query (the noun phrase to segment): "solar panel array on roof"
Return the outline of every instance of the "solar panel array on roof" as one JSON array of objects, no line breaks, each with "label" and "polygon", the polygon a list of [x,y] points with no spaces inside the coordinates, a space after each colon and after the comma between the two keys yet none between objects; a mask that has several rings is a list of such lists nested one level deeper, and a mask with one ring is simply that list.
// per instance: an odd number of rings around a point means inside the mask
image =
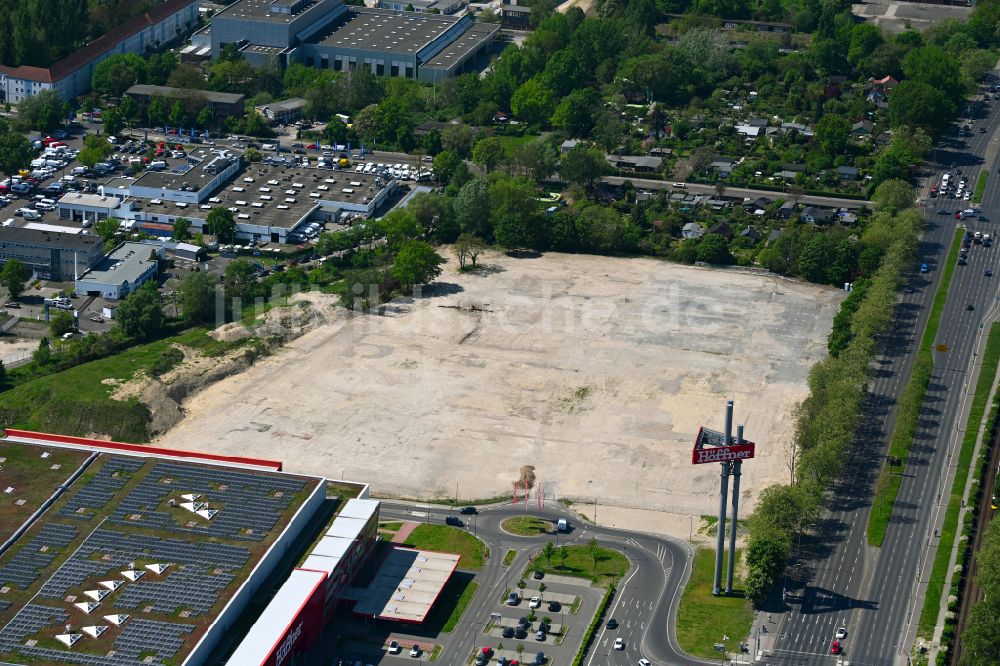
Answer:
[{"label": "solar panel array on roof", "polygon": [[52,563],[60,554],[61,549],[66,547],[78,534],[77,527],[51,523],[47,523],[28,541],[24,544],[4,566],[0,568],[0,584],[15,586],[25,590],[35,583],[40,573]]},{"label": "solar panel array on roof", "polygon": [[44,630],[54,626],[60,632],[70,616],[60,608],[30,604],[23,608],[0,633],[0,650],[17,654],[30,659],[61,663],[72,663],[90,666],[135,666],[139,664],[162,664],[173,657],[183,644],[184,636],[193,630],[194,626],[136,618],[128,621],[105,655],[91,654],[79,651],[75,652],[25,645],[26,640]]},{"label": "solar panel array on roof", "polygon": [[112,456],[107,460],[93,477],[77,489],[59,512],[60,516],[89,520],[93,516],[93,512],[107,505],[118,491],[127,483],[131,476],[145,465],[147,461],[143,459],[117,456]]},{"label": "solar panel array on roof", "polygon": [[[226,538],[260,541],[273,529],[277,520],[294,502],[296,494],[303,490],[305,483],[302,479],[233,470],[211,469],[169,462],[157,462],[144,479],[129,493],[109,519],[110,523]],[[168,499],[176,499],[182,494],[199,494],[199,501],[208,503],[208,508],[221,510],[209,521],[187,513],[183,509],[165,506]]]},{"label": "solar panel array on roof", "polygon": [[233,577],[227,573],[241,569],[249,559],[250,551],[242,547],[210,542],[193,542],[136,534],[127,534],[114,530],[101,528],[92,533],[73,554],[53,575],[42,588],[40,594],[49,598],[61,598],[89,578],[96,575],[103,576],[122,569],[137,559],[152,559],[177,565],[196,566],[193,571],[222,570],[216,576],[220,579],[225,578],[227,582]]}]

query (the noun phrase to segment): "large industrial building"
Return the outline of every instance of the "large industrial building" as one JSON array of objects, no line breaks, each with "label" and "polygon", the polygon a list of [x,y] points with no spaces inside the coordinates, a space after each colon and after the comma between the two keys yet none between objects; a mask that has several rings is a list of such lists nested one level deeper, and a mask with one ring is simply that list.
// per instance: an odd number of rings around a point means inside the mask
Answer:
[{"label": "large industrial building", "polygon": [[[336,540],[336,555],[309,554],[301,567],[289,570],[330,506],[325,479],[283,473],[277,461],[204,454],[83,438],[7,429],[0,445],[9,521],[0,527],[0,662],[106,666],[193,666],[223,662],[247,666],[287,664],[308,649],[332,617],[340,599],[373,551],[377,538],[379,502],[367,498],[368,486],[357,485],[358,498],[345,501],[321,542]],[[245,617],[264,598],[269,600],[259,618]]]},{"label": "large industrial building", "polygon": [[133,54],[146,55],[196,25],[198,20],[198,0],[167,0],[154,4],[146,13],[126,21],[80,49],[46,68],[25,66],[14,67],[0,66],[0,102],[16,103],[43,90],[53,89],[59,92],[63,99],[71,99],[89,91],[94,67],[104,59],[117,54]]},{"label": "large industrial building", "polygon": [[149,280],[157,277],[160,254],[157,247],[141,243],[127,242],[120,245],[75,280],[75,289],[78,294],[101,297],[108,300],[119,300],[124,298]]},{"label": "large industrial building", "polygon": [[[87,216],[115,216],[152,235],[170,237],[175,220],[183,216],[195,230],[203,230],[208,213],[215,207],[228,208],[236,221],[236,240],[287,243],[292,232],[311,223],[337,222],[346,216],[369,217],[384,204],[396,187],[396,181],[380,176],[336,169],[323,169],[295,165],[290,158],[275,156],[264,162],[244,164],[239,150],[201,148],[193,150],[181,161],[173,161],[160,171],[148,170],[136,177],[118,176],[104,182],[101,196],[68,194],[59,201],[59,215],[65,219],[81,219]],[[102,209],[94,207],[104,201]]]},{"label": "large industrial building", "polygon": [[0,266],[10,260],[17,260],[46,279],[61,280],[74,278],[94,265],[104,256],[102,239],[82,228],[32,222],[28,222],[21,226],[0,226]]},{"label": "large industrial building", "polygon": [[195,35],[192,43],[210,45],[213,57],[217,57],[225,44],[236,44],[249,62],[259,66],[275,58],[281,63],[298,62],[321,68],[345,71],[367,66],[374,74],[411,78],[432,83],[464,71],[469,63],[492,44],[499,25],[478,23],[471,17],[349,6],[341,0],[238,0],[213,18],[212,25]]}]

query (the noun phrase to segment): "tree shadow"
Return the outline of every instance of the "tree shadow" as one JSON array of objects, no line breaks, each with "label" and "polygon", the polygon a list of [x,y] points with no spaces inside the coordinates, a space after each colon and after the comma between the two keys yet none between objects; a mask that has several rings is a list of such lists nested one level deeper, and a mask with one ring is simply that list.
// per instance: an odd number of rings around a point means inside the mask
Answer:
[{"label": "tree shadow", "polygon": [[507,252],[507,256],[518,259],[535,259],[540,258],[544,255],[537,250],[523,249],[519,249],[515,250],[511,250]]}]

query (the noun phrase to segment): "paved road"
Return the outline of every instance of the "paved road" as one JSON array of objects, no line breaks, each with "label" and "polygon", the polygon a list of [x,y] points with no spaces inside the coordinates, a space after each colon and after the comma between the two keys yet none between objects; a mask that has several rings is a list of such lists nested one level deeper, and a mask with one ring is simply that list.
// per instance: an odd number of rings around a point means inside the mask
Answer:
[{"label": "paved road", "polygon": [[[560,505],[548,505],[542,509],[532,506],[527,513],[550,519],[569,518],[572,528],[571,533],[559,536],[559,543],[581,543],[595,537],[601,544],[623,551],[634,565],[622,581],[608,616],[617,619],[621,626],[616,630],[601,629],[584,665],[612,666],[636,663],[641,656],[657,664],[682,666],[717,663],[697,659],[683,653],[677,645],[674,620],[681,593],[689,575],[692,552],[687,544],[669,538],[608,528],[578,521],[573,514]],[[508,570],[514,575],[525,567],[531,554],[538,551],[551,536],[532,538],[514,536],[501,529],[501,522],[512,514],[524,515],[524,506],[500,505],[482,509],[478,516],[462,516],[466,521],[466,528],[488,544],[494,554],[487,579],[466,612],[465,617],[489,616],[496,595],[484,593],[507,582],[504,576]],[[383,501],[381,519],[400,519],[442,523],[447,515],[454,515],[454,511],[443,506]],[[478,631],[459,632],[451,638],[450,654],[468,654],[482,639]],[[518,556],[509,567],[495,566],[508,549],[518,550]],[[620,636],[625,642],[625,651],[613,650],[614,639]],[[730,644],[735,648],[738,636]]]},{"label": "paved road", "polygon": [[[645,189],[662,189],[691,192],[697,194],[715,194],[715,186],[706,184],[686,183],[684,189],[673,188],[671,182],[654,179],[633,178],[614,176],[608,176],[601,179],[605,182],[614,185],[620,185],[627,181],[632,183],[635,187]],[[837,207],[850,207],[854,208],[862,206],[871,207],[873,202],[865,200],[809,195],[804,195],[799,198],[800,203],[804,204]],[[785,192],[734,187],[725,187],[725,196],[730,197],[756,198],[763,197],[773,200],[781,198],[786,199],[790,196]]]},{"label": "paved road", "polygon": [[[893,331],[888,335],[867,402],[868,424],[848,462],[850,473],[835,488],[830,514],[822,521],[814,537],[801,542],[802,562],[788,579],[788,610],[781,622],[773,654],[766,660],[772,664],[808,664],[833,662],[829,647],[837,626],[848,627],[844,658],[854,665],[904,663],[913,638],[922,600],[918,576],[927,559],[933,559],[934,529],[943,512],[938,502],[951,470],[951,453],[957,440],[956,429],[965,426],[960,416],[968,406],[965,391],[982,318],[997,301],[997,278],[984,278],[983,269],[997,267],[1000,248],[973,246],[967,266],[956,267],[936,342],[946,344],[948,352],[935,353],[935,367],[885,542],[881,549],[868,548],[865,534],[874,482],[884,458],[895,417],[895,404],[911,374],[914,355],[958,220],[936,213],[936,206],[927,208],[928,225],[917,262],[926,261],[932,270],[926,276],[915,272],[909,279],[914,292],[902,294]],[[989,130],[960,141],[956,136],[934,154],[939,164],[931,182],[940,181],[940,167],[955,163],[974,185],[990,140],[998,130],[998,113],[975,121]],[[969,229],[995,233],[1000,226],[1000,188],[990,187],[982,206],[984,215],[998,222],[965,221]],[[968,205],[954,201],[931,201],[950,210]]]}]

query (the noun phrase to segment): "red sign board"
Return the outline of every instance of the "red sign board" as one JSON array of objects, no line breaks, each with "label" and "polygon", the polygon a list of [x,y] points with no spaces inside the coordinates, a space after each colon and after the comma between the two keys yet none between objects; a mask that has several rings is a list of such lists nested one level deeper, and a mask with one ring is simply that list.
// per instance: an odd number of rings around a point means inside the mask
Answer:
[{"label": "red sign board", "polygon": [[750,459],[754,457],[755,444],[752,442],[745,442],[742,444],[735,444],[715,447],[701,448],[694,448],[692,459],[693,464],[717,463],[740,460]]}]

